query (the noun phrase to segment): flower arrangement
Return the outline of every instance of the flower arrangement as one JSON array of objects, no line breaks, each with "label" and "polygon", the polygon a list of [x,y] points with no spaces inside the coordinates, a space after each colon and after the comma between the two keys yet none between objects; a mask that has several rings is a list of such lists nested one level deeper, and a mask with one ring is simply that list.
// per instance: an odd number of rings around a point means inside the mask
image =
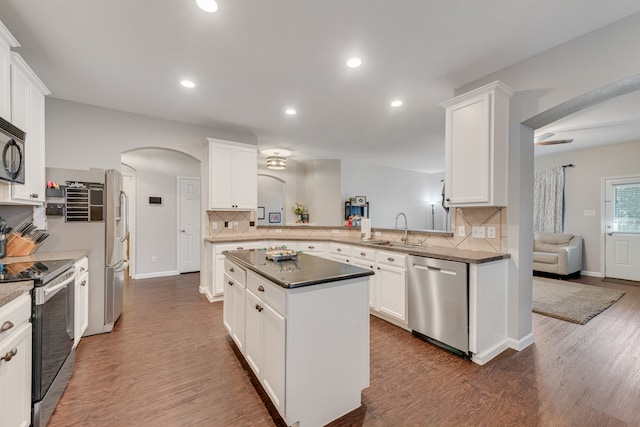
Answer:
[{"label": "flower arrangement", "polygon": [[301,215],[305,213],[307,213],[307,209],[302,203],[298,202],[292,207],[292,212],[297,215]]}]

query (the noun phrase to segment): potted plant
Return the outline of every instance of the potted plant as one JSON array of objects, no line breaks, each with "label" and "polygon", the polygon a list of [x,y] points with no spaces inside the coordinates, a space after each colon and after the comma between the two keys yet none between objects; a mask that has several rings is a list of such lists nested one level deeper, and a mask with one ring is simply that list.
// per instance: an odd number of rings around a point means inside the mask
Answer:
[{"label": "potted plant", "polygon": [[301,202],[297,202],[292,208],[292,212],[297,216],[296,221],[296,223],[302,223],[302,214],[306,214],[307,213],[307,209]]}]

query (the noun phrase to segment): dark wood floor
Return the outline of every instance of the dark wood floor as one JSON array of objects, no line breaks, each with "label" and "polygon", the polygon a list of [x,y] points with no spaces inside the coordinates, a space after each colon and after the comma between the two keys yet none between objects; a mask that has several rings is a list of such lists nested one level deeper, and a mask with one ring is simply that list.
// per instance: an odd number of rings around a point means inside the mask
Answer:
[{"label": "dark wood floor", "polygon": [[[371,384],[363,393],[363,408],[335,425],[394,426],[636,426],[640,423],[640,288],[583,277],[580,282],[624,290],[626,295],[610,308],[583,326],[535,314],[533,320],[536,344],[520,352],[508,351],[484,366],[478,366],[415,338],[409,333],[371,316]],[[112,333],[83,338],[77,350],[76,370],[48,426],[261,426],[276,425],[237,357],[222,325],[222,303],[210,303],[198,293],[198,273],[167,278],[130,281],[126,287],[124,314]]]}]

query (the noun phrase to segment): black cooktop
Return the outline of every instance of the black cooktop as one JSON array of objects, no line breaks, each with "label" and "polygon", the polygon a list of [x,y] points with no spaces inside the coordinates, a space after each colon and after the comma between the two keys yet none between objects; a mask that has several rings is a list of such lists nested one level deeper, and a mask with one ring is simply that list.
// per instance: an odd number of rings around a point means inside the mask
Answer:
[{"label": "black cooktop", "polygon": [[68,269],[73,265],[74,261],[69,259],[63,260],[35,261],[11,263],[0,263],[0,283],[28,280],[34,280],[36,286],[41,285],[46,283]]}]

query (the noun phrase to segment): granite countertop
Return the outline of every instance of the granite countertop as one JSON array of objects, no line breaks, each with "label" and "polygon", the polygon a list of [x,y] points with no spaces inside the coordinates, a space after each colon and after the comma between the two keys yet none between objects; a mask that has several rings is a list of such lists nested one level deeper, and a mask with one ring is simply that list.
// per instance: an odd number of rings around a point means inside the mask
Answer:
[{"label": "granite countertop", "polygon": [[0,307],[8,303],[17,298],[23,294],[30,291],[34,287],[33,281],[28,281],[10,282],[4,283],[0,283]]},{"label": "granite countertop", "polygon": [[346,264],[302,253],[297,255],[297,260],[274,261],[266,259],[266,251],[261,249],[229,251],[223,252],[230,260],[256,273],[274,283],[284,288],[295,288],[368,276],[374,274],[372,271]]},{"label": "granite countertop", "polygon": [[0,259],[0,263],[5,264],[9,264],[21,262],[35,262],[42,261],[71,259],[77,261],[84,257],[89,255],[89,251],[85,250],[77,250],[75,251],[42,252],[35,253],[27,256],[13,257],[7,257]]},{"label": "granite countertop", "polygon": [[447,247],[420,245],[400,245],[392,243],[392,246],[381,244],[375,240],[365,241],[359,239],[331,238],[304,238],[287,236],[282,238],[275,239],[269,236],[250,236],[252,237],[219,238],[213,239],[205,238],[206,242],[214,244],[224,244],[229,243],[268,240],[311,241],[319,241],[341,243],[360,246],[379,250],[397,252],[413,255],[452,261],[463,262],[473,264],[477,264],[510,258],[509,254],[505,253],[452,248]]}]

